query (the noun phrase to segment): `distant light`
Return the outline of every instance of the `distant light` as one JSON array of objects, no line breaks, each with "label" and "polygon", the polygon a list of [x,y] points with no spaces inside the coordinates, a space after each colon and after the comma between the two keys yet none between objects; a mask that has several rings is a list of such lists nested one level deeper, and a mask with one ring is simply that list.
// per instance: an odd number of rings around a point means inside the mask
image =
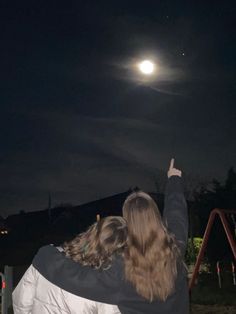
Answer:
[{"label": "distant light", "polygon": [[8,234],[8,231],[6,230],[1,230],[1,234]]},{"label": "distant light", "polygon": [[154,63],[148,60],[145,60],[138,64],[139,69],[142,73],[146,75],[151,75],[154,71],[154,67],[155,69]]}]

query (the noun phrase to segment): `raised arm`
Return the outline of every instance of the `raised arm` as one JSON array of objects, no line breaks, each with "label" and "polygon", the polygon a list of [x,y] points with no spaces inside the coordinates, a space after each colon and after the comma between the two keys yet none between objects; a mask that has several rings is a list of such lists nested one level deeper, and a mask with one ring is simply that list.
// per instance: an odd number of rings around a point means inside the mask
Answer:
[{"label": "raised arm", "polygon": [[164,222],[166,222],[169,231],[174,234],[179,244],[182,253],[184,256],[186,248],[188,237],[188,217],[187,206],[183,191],[182,172],[174,167],[174,159],[172,159],[170,165],[168,172],[168,181],[166,189],[165,198],[165,203],[163,215]]}]

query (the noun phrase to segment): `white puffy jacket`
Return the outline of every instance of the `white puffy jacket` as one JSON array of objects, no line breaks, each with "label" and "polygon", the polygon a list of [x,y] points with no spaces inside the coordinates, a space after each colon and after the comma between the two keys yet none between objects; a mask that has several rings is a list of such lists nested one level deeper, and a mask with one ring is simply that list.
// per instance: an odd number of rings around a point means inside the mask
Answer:
[{"label": "white puffy jacket", "polygon": [[53,284],[45,278],[31,265],[25,273],[24,275],[13,292],[13,304],[14,314],[57,314],[61,313],[76,314],[121,314],[117,306],[93,301],[72,294],[60,288]]}]

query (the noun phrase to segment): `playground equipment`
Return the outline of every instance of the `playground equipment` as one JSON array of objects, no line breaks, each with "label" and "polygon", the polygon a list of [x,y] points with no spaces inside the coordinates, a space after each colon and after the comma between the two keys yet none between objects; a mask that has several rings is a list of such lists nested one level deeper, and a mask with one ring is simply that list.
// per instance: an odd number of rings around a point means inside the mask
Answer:
[{"label": "playground equipment", "polygon": [[[218,284],[219,288],[222,288],[222,275],[221,262],[219,261],[217,261],[216,265],[216,269],[218,280]],[[227,264],[227,269],[229,270],[231,267],[232,280],[233,286],[236,286],[235,268],[235,267],[234,263],[232,260],[230,264]]]},{"label": "playground equipment", "polygon": [[231,262],[231,268],[233,281],[233,285],[236,286],[236,282],[235,271],[235,267],[234,262]]},{"label": "playground equipment", "polygon": [[13,267],[5,266],[4,269],[4,273],[0,273],[1,281],[1,288],[0,292],[1,302],[1,314],[5,314],[9,313],[9,309],[11,308],[12,304],[12,296],[13,284],[12,275]]},{"label": "playground equipment", "polygon": [[1,281],[1,290],[0,294],[1,300],[1,313],[5,313],[5,294],[6,284],[5,277],[3,273],[0,273]]},{"label": "playground equipment", "polygon": [[[236,241],[234,237],[236,236],[236,225],[235,220],[236,210],[230,210],[220,209],[216,208],[211,212],[204,235],[202,245],[197,257],[196,263],[193,272],[192,276],[189,282],[189,289],[191,290],[194,284],[197,277],[202,260],[206,249],[209,237],[212,227],[212,226],[217,215],[218,215],[221,221],[228,240],[231,249],[235,260],[236,262]],[[227,216],[230,216],[234,225],[234,236],[233,236],[232,232],[231,232],[229,223],[227,220]],[[217,274],[219,270],[218,278],[219,282],[219,286],[221,286],[220,270],[219,263],[217,266],[219,269],[217,269]],[[235,272],[232,268],[233,277],[234,283],[235,281]],[[234,263],[233,265],[232,267],[234,267]]]},{"label": "playground equipment", "polygon": [[217,267],[217,271],[218,283],[220,289],[222,287],[221,276],[221,272],[220,263],[218,260],[217,264],[216,269]]}]

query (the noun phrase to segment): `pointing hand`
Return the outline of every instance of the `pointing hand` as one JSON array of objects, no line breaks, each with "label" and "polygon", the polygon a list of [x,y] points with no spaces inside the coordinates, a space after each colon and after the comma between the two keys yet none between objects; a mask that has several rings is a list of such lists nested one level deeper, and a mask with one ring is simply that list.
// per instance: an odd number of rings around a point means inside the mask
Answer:
[{"label": "pointing hand", "polygon": [[169,179],[172,176],[177,176],[181,177],[182,175],[182,171],[178,169],[174,168],[174,161],[175,161],[173,157],[170,162],[169,171],[168,169],[167,175]]}]

